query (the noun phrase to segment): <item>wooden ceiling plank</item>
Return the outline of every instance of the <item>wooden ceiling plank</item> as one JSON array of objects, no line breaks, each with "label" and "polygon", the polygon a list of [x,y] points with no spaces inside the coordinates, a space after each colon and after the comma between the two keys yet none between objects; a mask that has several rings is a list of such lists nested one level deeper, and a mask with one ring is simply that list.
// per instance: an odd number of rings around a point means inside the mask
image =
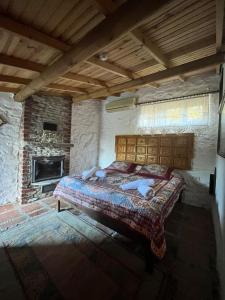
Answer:
[{"label": "wooden ceiling plank", "polygon": [[99,24],[105,17],[103,15],[99,14],[97,14],[86,24],[76,32],[73,35],[70,39],[69,41],[72,45],[73,44],[76,42],[77,42],[83,37],[91,30]]},{"label": "wooden ceiling plank", "polygon": [[208,2],[207,4],[205,0],[203,1],[195,2],[195,4],[194,5],[190,5],[190,1],[186,2],[189,3],[188,9],[184,10],[181,10],[180,12],[169,18],[163,22],[159,23],[157,27],[157,31],[154,30],[154,27],[149,29],[145,28],[143,28],[144,33],[149,35],[154,38],[157,38],[157,36],[164,36],[165,33],[173,33],[175,29],[176,30],[180,29],[181,28],[185,25],[185,26],[210,14],[215,10],[214,5],[215,7],[215,3],[214,2],[210,0],[209,4]]},{"label": "wooden ceiling plank", "polygon": [[76,32],[86,23],[93,17],[98,13],[97,9],[92,5],[91,4],[85,1],[82,1],[80,2],[83,7],[82,8],[79,12],[76,10],[77,15],[72,24],[63,32],[63,36],[65,40],[69,40],[74,34]]},{"label": "wooden ceiling plank", "polygon": [[127,89],[140,87],[148,83],[155,82],[166,79],[169,79],[198,70],[203,70],[210,67],[216,66],[220,64],[225,62],[225,57],[224,53],[219,53],[214,55],[188,63],[168,69],[149,75],[139,78],[120,84],[114,86],[107,89],[101,89],[95,92],[82,96],[78,96],[76,99],[77,101],[80,100],[94,99],[100,97],[108,96],[115,93],[126,91]]},{"label": "wooden ceiling plank", "polygon": [[148,31],[144,31],[144,34],[150,36],[154,39],[156,39],[161,38],[159,39],[165,38],[169,35],[177,34],[178,33],[183,31],[187,27],[195,26],[201,23],[201,24],[208,20],[212,20],[215,19],[215,10],[210,10],[202,11],[196,10],[198,11],[194,14],[196,15],[188,15],[186,20],[182,19],[181,20],[183,21],[176,24],[171,23],[173,26],[168,27],[163,27],[160,31],[157,27],[157,31],[152,31],[154,30]]},{"label": "wooden ceiling plank", "polygon": [[[214,45],[215,41],[215,36],[213,35],[208,36],[210,37],[204,38],[184,46],[182,46],[176,49],[171,51],[166,54],[169,59],[170,60],[171,60],[184,55],[188,55],[188,54],[198,50],[201,49],[205,49],[203,48],[207,47],[211,45]],[[147,61],[136,66],[133,69],[134,72],[138,72],[146,69],[155,65],[156,65],[154,60],[152,58],[151,60]]]},{"label": "wooden ceiling plank", "polygon": [[69,50],[70,46],[65,43],[46,34],[31,27],[26,25],[0,14],[0,27],[4,29],[19,35],[35,41],[40,43],[46,46],[46,45],[55,49],[57,49],[64,52]]},{"label": "wooden ceiling plank", "polygon": [[15,96],[15,100],[19,101],[23,101],[29,96],[41,89],[55,80],[69,71],[73,67],[86,60],[98,52],[102,50],[109,44],[121,38],[123,35],[139,26],[148,18],[161,7],[169,2],[169,0],[152,1],[146,0],[140,0],[138,1],[129,1],[124,4],[114,13],[109,16],[92,30],[77,44],[54,63],[47,68],[36,78],[19,92]]},{"label": "wooden ceiling plank", "polygon": [[224,26],[224,0],[216,0],[216,51],[219,52],[221,51],[222,47],[223,34]]}]

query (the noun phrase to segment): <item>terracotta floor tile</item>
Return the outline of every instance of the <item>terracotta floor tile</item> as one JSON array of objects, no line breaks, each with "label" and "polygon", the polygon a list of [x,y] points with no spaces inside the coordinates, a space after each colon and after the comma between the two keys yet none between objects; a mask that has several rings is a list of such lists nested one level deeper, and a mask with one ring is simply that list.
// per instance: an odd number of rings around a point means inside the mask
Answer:
[{"label": "terracotta floor tile", "polygon": [[40,204],[42,203],[36,202],[35,203],[27,204],[21,206],[21,208],[24,212],[29,213],[33,211],[41,209],[43,206]]},{"label": "terracotta floor tile", "polygon": [[6,212],[7,212],[14,209],[19,205],[17,204],[4,204],[6,205],[1,205],[0,208],[0,214]]},{"label": "terracotta floor tile", "polygon": [[15,210],[11,210],[7,212],[1,214],[0,217],[0,223],[4,222],[8,220],[17,218],[21,216],[22,215],[19,211],[14,209]]},{"label": "terracotta floor tile", "polygon": [[32,217],[40,215],[44,213],[48,212],[48,209],[44,208],[41,209],[36,211],[30,212],[28,213],[30,217]]}]

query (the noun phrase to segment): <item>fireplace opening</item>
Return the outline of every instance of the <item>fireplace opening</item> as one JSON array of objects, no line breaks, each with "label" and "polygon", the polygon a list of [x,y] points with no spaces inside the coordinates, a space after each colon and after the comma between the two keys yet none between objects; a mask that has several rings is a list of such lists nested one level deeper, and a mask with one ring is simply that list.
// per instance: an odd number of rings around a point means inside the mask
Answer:
[{"label": "fireplace opening", "polygon": [[64,174],[64,156],[57,156],[45,157],[41,156],[43,157],[33,157],[32,160],[32,182],[38,182],[53,179],[61,178]]}]

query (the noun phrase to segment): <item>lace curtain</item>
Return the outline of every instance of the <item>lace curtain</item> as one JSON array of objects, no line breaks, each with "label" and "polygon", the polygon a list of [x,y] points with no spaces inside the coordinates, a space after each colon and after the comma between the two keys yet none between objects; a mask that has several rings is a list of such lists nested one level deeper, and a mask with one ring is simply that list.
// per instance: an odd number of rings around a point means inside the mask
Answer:
[{"label": "lace curtain", "polygon": [[193,98],[189,99],[172,101],[172,102],[157,103],[148,105],[140,105],[140,111],[138,122],[139,128],[154,127],[182,126],[204,126],[208,125],[209,113],[209,96],[205,96],[203,97]]}]

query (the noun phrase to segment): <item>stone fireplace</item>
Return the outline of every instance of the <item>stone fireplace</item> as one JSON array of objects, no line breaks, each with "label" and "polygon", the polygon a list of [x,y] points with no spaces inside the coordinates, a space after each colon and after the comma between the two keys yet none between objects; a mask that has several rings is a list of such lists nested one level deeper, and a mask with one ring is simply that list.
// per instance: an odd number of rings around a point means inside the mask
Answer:
[{"label": "stone fireplace", "polygon": [[70,143],[71,119],[71,112],[72,102],[70,98],[60,97],[39,96],[35,95],[26,100],[24,105],[22,122],[21,127],[21,146],[19,158],[20,162],[19,173],[19,199],[20,203],[25,203],[37,200],[44,197],[51,195],[55,186],[61,177],[68,174],[69,168],[70,147],[72,146]]}]

